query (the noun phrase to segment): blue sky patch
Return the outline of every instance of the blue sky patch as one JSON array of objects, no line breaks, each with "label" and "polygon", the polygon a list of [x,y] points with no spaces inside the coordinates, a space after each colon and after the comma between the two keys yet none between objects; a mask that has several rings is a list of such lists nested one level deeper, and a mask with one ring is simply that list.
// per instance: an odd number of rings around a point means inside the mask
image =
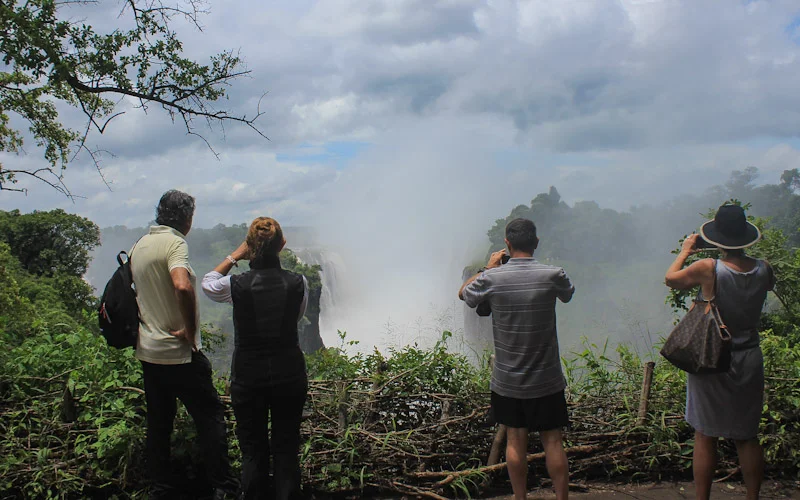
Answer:
[{"label": "blue sky patch", "polygon": [[318,145],[310,144],[303,144],[285,153],[277,153],[276,160],[283,162],[289,162],[301,164],[320,164],[332,166],[338,169],[344,169],[348,162],[371,145],[369,143],[350,141],[338,141]]},{"label": "blue sky patch", "polygon": [[788,35],[795,43],[800,44],[800,15],[798,15],[786,26],[785,31]]}]

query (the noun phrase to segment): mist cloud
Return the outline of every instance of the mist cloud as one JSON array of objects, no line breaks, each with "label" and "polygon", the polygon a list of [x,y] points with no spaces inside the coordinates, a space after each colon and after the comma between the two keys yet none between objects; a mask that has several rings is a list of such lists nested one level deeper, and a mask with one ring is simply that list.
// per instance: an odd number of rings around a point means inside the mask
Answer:
[{"label": "mist cloud", "polygon": [[[228,104],[235,111],[252,114],[259,102],[264,113],[259,124],[271,141],[235,125],[204,133],[220,157],[153,106],[146,115],[132,101],[119,103],[125,114],[114,120],[105,134],[92,136],[90,146],[109,150],[102,163],[111,193],[84,154],[68,168],[65,180],[78,198],[73,203],[41,185],[22,180],[18,186],[32,188],[28,196],[1,193],[0,208],[45,209],[61,206],[104,224],[146,225],[159,195],[168,188],[183,188],[198,195],[198,225],[241,222],[266,212],[292,225],[319,225],[341,205],[377,214],[387,199],[410,206],[405,216],[424,225],[432,218],[412,207],[441,208],[428,197],[456,202],[450,191],[466,197],[481,187],[473,215],[489,222],[555,183],[568,202],[593,198],[602,205],[624,210],[635,204],[663,202],[684,191],[698,192],[725,179],[731,170],[758,165],[766,181],[775,182],[783,169],[795,167],[799,154],[800,107],[797,24],[800,9],[794,1],[586,0],[544,0],[512,2],[449,0],[439,2],[330,0],[283,3],[226,0],[212,2],[201,34],[178,22],[188,55],[200,57],[226,49],[240,49],[252,74],[231,86]],[[118,22],[119,5],[105,3],[71,8],[102,28]],[[26,155],[2,155],[3,164],[36,167],[42,162],[32,147]],[[333,144],[349,150],[339,155],[319,155]],[[469,241],[483,234],[486,226],[475,223]],[[78,114],[66,113],[65,118],[78,128]],[[413,188],[404,183],[413,177],[420,183]]]}]

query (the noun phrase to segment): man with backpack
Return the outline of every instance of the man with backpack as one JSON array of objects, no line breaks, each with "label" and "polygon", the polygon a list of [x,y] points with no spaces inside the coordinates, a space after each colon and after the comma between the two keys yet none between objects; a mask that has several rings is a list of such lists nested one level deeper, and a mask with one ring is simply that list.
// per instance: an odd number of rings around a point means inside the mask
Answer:
[{"label": "man with backpack", "polygon": [[215,490],[213,498],[224,498],[226,494],[236,495],[237,482],[230,470],[223,405],[213,384],[211,364],[200,350],[199,317],[195,292],[196,276],[189,263],[186,236],[191,228],[195,206],[194,197],[176,190],[169,190],[162,196],[156,209],[156,225],[136,243],[130,253],[131,269],[139,311],[140,323],[135,355],[142,363],[147,407],[146,459],[148,472],[152,481],[151,498],[174,498],[179,496],[181,487],[172,482],[170,463],[170,439],[177,408],[176,398],[182,401],[196,425],[208,477]]},{"label": "man with backpack", "polygon": [[529,431],[538,431],[545,452],[546,468],[553,482],[557,500],[567,500],[569,474],[567,457],[564,451],[562,431],[569,423],[565,394],[566,382],[562,372],[556,328],[555,301],[570,302],[575,289],[563,268],[538,263],[532,256],[539,243],[534,222],[518,217],[507,224],[505,231],[505,242],[508,248],[492,253],[486,268],[462,285],[459,296],[471,308],[485,303],[491,307],[495,360],[491,381],[491,417],[497,423],[507,427],[506,459],[515,499],[525,499],[527,491],[527,448]]}]

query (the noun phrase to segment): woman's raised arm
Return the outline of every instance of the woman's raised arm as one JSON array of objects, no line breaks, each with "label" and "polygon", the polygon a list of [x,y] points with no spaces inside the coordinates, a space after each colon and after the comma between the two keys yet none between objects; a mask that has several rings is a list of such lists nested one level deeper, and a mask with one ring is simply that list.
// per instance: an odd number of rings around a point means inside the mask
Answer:
[{"label": "woman's raised arm", "polygon": [[226,257],[211,271],[204,276],[201,285],[204,292],[208,298],[216,302],[232,302],[230,277],[226,275],[231,270],[233,266],[238,266],[238,261],[249,257],[249,250],[246,242],[243,242],[239,247]]},{"label": "woman's raised arm", "polygon": [[695,247],[698,234],[691,234],[684,240],[681,251],[668,269],[665,276],[665,282],[668,287],[681,290],[690,289],[710,282],[713,278],[713,271],[714,259],[703,259],[692,264],[684,269],[683,267],[688,257],[697,251]]}]

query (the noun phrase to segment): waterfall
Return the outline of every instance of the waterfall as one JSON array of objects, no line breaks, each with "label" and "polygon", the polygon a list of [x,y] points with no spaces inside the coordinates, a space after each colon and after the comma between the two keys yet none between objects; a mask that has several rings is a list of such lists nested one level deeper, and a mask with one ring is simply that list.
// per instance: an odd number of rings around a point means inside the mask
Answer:
[{"label": "waterfall", "polygon": [[[472,345],[479,350],[491,347],[493,342],[492,317],[488,316],[483,317],[478,315],[475,309],[470,308],[466,304],[462,304],[464,336],[466,342]],[[462,277],[462,282],[466,281],[471,275],[468,269],[464,269]]]},{"label": "waterfall", "polygon": [[491,319],[478,317],[474,310],[468,308],[455,297],[459,282],[446,266],[433,266],[421,270],[419,264],[408,267],[391,264],[377,267],[370,261],[353,257],[352,252],[339,252],[334,247],[306,246],[292,249],[297,258],[306,265],[320,265],[322,286],[318,324],[320,337],[327,347],[340,346],[339,331],[347,332],[347,341],[357,341],[358,345],[348,346],[348,350],[353,349],[369,352],[375,347],[382,349],[413,344],[428,347],[441,337],[443,330],[455,333],[449,344],[451,348],[469,355],[478,354],[491,347],[492,332]]},{"label": "waterfall", "polygon": [[326,346],[337,346],[339,342],[337,335],[337,329],[345,329],[347,325],[345,304],[349,295],[346,267],[342,258],[337,252],[319,247],[306,247],[293,250],[298,259],[306,265],[319,265],[321,269],[321,277],[322,287],[320,299],[320,307],[319,326],[320,334]]}]

